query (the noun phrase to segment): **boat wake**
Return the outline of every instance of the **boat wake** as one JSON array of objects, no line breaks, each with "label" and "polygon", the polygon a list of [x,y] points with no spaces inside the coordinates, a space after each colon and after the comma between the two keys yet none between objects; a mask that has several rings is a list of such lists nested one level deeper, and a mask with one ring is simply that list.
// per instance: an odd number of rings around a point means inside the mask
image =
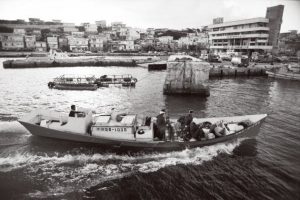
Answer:
[{"label": "boat wake", "polygon": [[118,155],[113,153],[79,154],[74,155],[68,154],[57,153],[51,156],[47,154],[39,155],[34,155],[31,153],[19,153],[0,158],[0,172],[5,173],[12,173],[21,170],[27,178],[35,182],[40,182],[47,186],[47,190],[43,191],[37,190],[27,195],[32,198],[44,198],[54,194],[58,195],[76,191],[82,191],[82,188],[87,188],[108,180],[122,178],[120,177],[129,176],[136,173],[145,173],[154,172],[162,168],[179,164],[200,165],[204,162],[212,159],[221,153],[232,154],[234,148],[240,144],[241,140],[238,140],[232,143],[220,144],[200,148],[188,149],[177,152],[161,153],[143,154],[134,156],[124,155]]}]

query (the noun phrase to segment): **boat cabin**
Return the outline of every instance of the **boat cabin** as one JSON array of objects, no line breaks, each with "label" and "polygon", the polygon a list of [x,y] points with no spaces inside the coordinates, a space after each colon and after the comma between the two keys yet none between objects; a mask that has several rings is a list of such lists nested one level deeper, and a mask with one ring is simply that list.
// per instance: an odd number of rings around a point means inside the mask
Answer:
[{"label": "boat cabin", "polygon": [[91,128],[91,135],[109,139],[111,139],[133,141],[137,140],[144,141],[153,141],[153,133],[151,125],[149,126],[138,126],[137,120],[137,116],[135,115],[120,115],[122,114],[114,116],[115,115],[101,115],[95,118],[95,121]]}]

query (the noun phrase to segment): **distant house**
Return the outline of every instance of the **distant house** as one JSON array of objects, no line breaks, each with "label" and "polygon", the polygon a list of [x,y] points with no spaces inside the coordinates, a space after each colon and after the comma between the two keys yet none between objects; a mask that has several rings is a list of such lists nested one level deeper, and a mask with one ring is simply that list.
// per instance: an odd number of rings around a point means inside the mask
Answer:
[{"label": "distant house", "polygon": [[87,51],[88,49],[88,39],[86,38],[81,38],[70,36],[66,37],[68,38],[68,46],[69,44],[70,51],[75,52],[80,52]]},{"label": "distant house", "polygon": [[68,51],[69,49],[68,43],[68,39],[66,38],[59,38],[58,41],[58,48],[63,51]]},{"label": "distant house", "polygon": [[106,26],[106,20],[100,20],[95,22],[98,27],[100,27],[105,28]]},{"label": "distant house", "polygon": [[56,37],[47,37],[47,44],[49,49],[58,49],[58,38]]},{"label": "distant house", "polygon": [[25,35],[26,34],[26,30],[24,29],[18,28],[14,28],[13,33],[16,34],[21,35]]},{"label": "distant house", "polygon": [[98,35],[90,35],[89,38],[89,43],[90,51],[95,52],[104,50],[103,49],[104,43],[106,40],[107,39]]},{"label": "distant house", "polygon": [[85,28],[85,32],[90,33],[97,33],[98,32],[97,27],[97,25],[95,24],[87,24],[83,27]]},{"label": "distant house", "polygon": [[161,43],[166,44],[171,43],[169,42],[173,41],[173,36],[160,36],[162,37],[158,37],[158,39]]},{"label": "distant house", "polygon": [[86,33],[77,31],[76,32],[72,32],[71,35],[74,37],[84,37],[84,34]]},{"label": "distant house", "polygon": [[25,48],[25,45],[24,36],[22,35],[7,33],[6,34],[2,34],[1,41],[2,39],[2,49],[5,50],[20,50]]},{"label": "distant house", "polygon": [[30,49],[31,50],[35,49],[35,45],[36,39],[35,35],[29,36],[30,35],[25,35],[25,43],[26,49]]},{"label": "distant house", "polygon": [[78,31],[78,28],[76,28],[74,23],[63,23],[63,32],[67,33],[76,32]]},{"label": "distant house", "polygon": [[47,50],[47,46],[46,42],[38,41],[36,41],[35,46],[35,50],[39,52],[46,52]]}]

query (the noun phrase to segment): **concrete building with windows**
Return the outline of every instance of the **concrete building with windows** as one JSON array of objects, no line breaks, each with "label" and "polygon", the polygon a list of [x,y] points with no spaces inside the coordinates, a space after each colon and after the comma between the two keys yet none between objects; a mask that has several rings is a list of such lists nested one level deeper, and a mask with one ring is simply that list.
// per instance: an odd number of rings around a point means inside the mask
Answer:
[{"label": "concrete building with windows", "polygon": [[280,29],[282,19],[283,9],[283,5],[268,8],[266,18],[261,17],[249,19],[226,22],[209,25],[208,28],[210,50],[214,52],[224,52],[228,51],[241,52],[251,54],[252,52],[273,51],[277,48],[278,44],[278,40]]},{"label": "concrete building with windows", "polygon": [[32,50],[35,49],[35,45],[36,39],[35,35],[30,35],[32,36],[26,35],[25,36],[25,43],[26,49]]},{"label": "concrete building with windows", "polygon": [[158,39],[160,42],[164,44],[168,44],[172,42],[173,40],[173,36],[160,36],[162,37],[158,37]]},{"label": "concrete building with windows", "polygon": [[106,39],[99,35],[89,35],[89,44],[90,50],[91,52],[95,52],[102,51],[103,49],[104,44],[105,40]]},{"label": "concrete building with windows", "polygon": [[88,50],[88,39],[86,38],[82,38],[70,36],[66,37],[68,38],[68,42],[70,50],[70,51],[75,52],[83,52]]},{"label": "concrete building with windows", "polygon": [[58,49],[58,38],[56,37],[47,37],[47,44],[49,49]]},{"label": "concrete building with windows", "polygon": [[106,20],[100,20],[95,22],[98,27],[100,27],[105,28],[106,26]]},{"label": "concrete building with windows", "polygon": [[21,50],[25,48],[25,44],[24,37],[23,35],[14,34],[10,33],[3,33],[5,34],[1,34],[2,49],[5,50]]},{"label": "concrete building with windows", "polygon": [[25,35],[26,34],[26,30],[22,28],[23,29],[19,28],[14,28],[13,33],[16,34],[21,35]]},{"label": "concrete building with windows", "polygon": [[47,46],[46,42],[40,41],[36,41],[35,46],[35,50],[38,52],[46,52],[47,50]]}]

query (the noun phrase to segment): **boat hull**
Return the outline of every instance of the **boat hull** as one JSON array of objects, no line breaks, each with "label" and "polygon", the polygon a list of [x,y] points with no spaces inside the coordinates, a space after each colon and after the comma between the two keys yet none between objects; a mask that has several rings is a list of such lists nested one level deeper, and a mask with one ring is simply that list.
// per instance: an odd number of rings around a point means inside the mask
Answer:
[{"label": "boat hull", "polygon": [[300,74],[296,73],[276,73],[267,71],[266,73],[267,73],[269,77],[283,79],[292,80],[296,80],[300,81]]},{"label": "boat hull", "polygon": [[87,134],[81,134],[69,132],[65,132],[47,128],[37,125],[21,121],[20,122],[25,128],[29,130],[32,135],[64,140],[79,142],[88,143],[98,144],[103,147],[137,151],[171,151],[182,150],[187,148],[191,148],[207,146],[213,145],[219,143],[223,143],[230,142],[234,141],[239,138],[254,138],[258,133],[261,125],[265,118],[257,122],[251,126],[238,132],[228,135],[214,139],[199,141],[191,141],[187,142],[179,141],[154,141],[148,142],[138,141],[116,140],[98,137]]}]

